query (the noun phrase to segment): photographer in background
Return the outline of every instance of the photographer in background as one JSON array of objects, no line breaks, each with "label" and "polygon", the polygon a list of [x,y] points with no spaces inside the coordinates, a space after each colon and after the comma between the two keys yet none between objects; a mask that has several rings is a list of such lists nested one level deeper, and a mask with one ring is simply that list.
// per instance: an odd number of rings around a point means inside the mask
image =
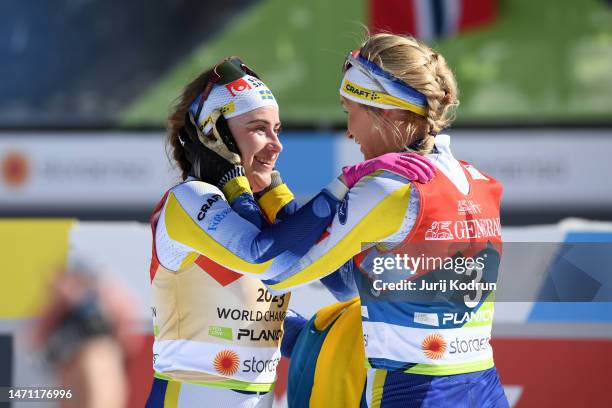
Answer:
[{"label": "photographer in background", "polygon": [[130,333],[133,320],[131,313],[133,306],[130,298],[121,287],[99,279],[86,271],[79,270],[60,273],[52,286],[52,300],[42,313],[33,330],[34,345],[42,351],[50,365],[56,372],[59,386],[66,390],[71,390],[72,398],[62,400],[62,407],[96,408],[126,407],[128,392],[125,363],[138,348],[139,344]]}]

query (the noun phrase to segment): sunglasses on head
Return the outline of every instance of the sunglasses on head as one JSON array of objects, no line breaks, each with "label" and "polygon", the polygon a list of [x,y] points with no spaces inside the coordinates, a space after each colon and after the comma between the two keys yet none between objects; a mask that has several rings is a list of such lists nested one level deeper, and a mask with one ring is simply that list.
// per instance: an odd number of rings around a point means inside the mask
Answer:
[{"label": "sunglasses on head", "polygon": [[200,95],[200,99],[195,116],[197,118],[200,114],[204,104],[210,93],[214,84],[220,82],[229,83],[240,78],[246,74],[254,77],[260,79],[258,75],[244,63],[242,61],[239,57],[232,56],[224,59],[218,63],[209,71],[207,83]]},{"label": "sunglasses on head", "polygon": [[357,49],[349,52],[345,60],[343,66],[342,71],[343,75],[352,65],[351,60],[353,58],[357,58],[359,55],[359,50]]}]

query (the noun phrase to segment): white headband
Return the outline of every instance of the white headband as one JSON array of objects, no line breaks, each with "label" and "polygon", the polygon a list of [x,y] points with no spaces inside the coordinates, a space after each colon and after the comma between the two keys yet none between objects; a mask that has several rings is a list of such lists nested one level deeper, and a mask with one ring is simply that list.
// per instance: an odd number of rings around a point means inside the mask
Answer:
[{"label": "white headband", "polygon": [[427,116],[427,99],[423,94],[396,78],[373,63],[362,57],[355,58],[349,55],[350,66],[345,72],[340,89],[341,95],[355,102],[384,109],[398,109],[409,110],[422,116]]},{"label": "white headband", "polygon": [[[213,123],[213,111],[218,110],[227,119],[231,118],[256,109],[267,106],[279,107],[270,89],[260,80],[250,75],[246,74],[244,76],[229,83],[224,85],[214,84],[208,97],[204,103],[199,116],[196,120],[198,127],[206,134],[212,129]],[[190,110],[194,116],[196,114],[200,100],[199,96],[191,105]]]}]

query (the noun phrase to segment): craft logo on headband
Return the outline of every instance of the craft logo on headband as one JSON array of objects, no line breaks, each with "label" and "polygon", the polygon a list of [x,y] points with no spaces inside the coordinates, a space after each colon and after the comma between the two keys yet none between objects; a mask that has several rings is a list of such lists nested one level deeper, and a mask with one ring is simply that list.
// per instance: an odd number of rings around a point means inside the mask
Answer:
[{"label": "craft logo on headband", "polygon": [[[213,123],[213,112],[218,111],[227,119],[243,114],[262,107],[271,106],[278,108],[278,105],[272,93],[264,83],[251,75],[245,74],[245,75],[228,83],[215,84],[203,105],[201,112],[197,120],[197,124],[205,135],[212,129]],[[191,105],[190,110],[195,116],[200,100],[200,96]]]},{"label": "craft logo on headband", "polygon": [[427,98],[420,92],[368,60],[360,56],[356,58],[349,54],[347,58],[347,66],[340,90],[340,94],[350,100],[363,104],[384,109],[401,109],[411,111],[421,116],[427,116]]},{"label": "craft logo on headband", "polygon": [[345,78],[343,87],[345,91],[349,92],[358,98],[372,101],[376,101],[381,98],[376,91],[371,91],[361,87],[351,82]]}]

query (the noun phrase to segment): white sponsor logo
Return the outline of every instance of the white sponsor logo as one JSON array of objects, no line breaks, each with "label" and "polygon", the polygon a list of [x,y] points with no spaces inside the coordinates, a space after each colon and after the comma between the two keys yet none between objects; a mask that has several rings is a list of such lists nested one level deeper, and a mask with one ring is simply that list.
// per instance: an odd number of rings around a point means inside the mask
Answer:
[{"label": "white sponsor logo", "polygon": [[439,326],[439,322],[438,315],[435,313],[427,313],[415,312],[414,315],[414,322],[417,323],[426,325],[438,327]]},{"label": "white sponsor logo", "polygon": [[472,200],[459,200],[457,201],[458,213],[459,215],[472,214],[472,215],[481,214],[481,205],[476,202]]},{"label": "white sponsor logo", "polygon": [[452,233],[449,227],[452,223],[452,221],[434,221],[429,229],[425,232],[425,240],[451,240],[454,238]]},{"label": "white sponsor logo", "polygon": [[499,237],[501,236],[501,227],[499,218],[484,218],[480,219],[463,220],[455,222],[454,227],[455,237],[458,239],[472,239],[476,238]]},{"label": "white sponsor logo", "polygon": [[497,237],[501,237],[501,227],[499,218],[483,218],[476,219],[453,221],[434,221],[429,229],[425,232],[425,240],[436,240],[471,239]]},{"label": "white sponsor logo", "polygon": [[452,313],[444,313],[442,318],[443,324],[451,323],[456,325],[465,323],[470,322],[491,322],[493,317],[493,311],[489,310],[481,310],[476,312]]}]

